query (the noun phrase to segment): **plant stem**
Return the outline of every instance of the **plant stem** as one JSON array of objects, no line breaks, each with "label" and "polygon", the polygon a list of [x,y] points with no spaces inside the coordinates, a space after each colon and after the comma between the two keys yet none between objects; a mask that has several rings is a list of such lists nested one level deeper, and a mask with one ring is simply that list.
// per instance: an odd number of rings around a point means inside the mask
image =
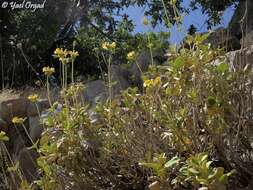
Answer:
[{"label": "plant stem", "polygon": [[109,125],[111,125],[111,109],[112,105],[111,107],[112,103],[112,93],[111,78],[111,54],[108,61],[108,77],[109,91]]},{"label": "plant stem", "polygon": [[52,104],[50,94],[50,87],[49,80],[49,76],[47,76],[47,90],[48,100],[51,107],[52,107]]},{"label": "plant stem", "polygon": [[74,83],[74,60],[72,60],[72,83]]}]

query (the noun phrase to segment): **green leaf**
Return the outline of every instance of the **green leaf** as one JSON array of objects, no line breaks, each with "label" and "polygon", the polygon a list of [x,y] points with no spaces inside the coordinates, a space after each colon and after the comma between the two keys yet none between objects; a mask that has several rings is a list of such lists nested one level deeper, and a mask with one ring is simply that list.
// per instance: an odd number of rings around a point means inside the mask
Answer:
[{"label": "green leaf", "polygon": [[173,66],[173,68],[177,70],[181,69],[184,65],[185,63],[185,62],[184,58],[180,57],[179,57],[174,61]]},{"label": "green leaf", "polygon": [[208,161],[206,164],[206,166],[208,169],[213,162],[212,161]]},{"label": "green leaf", "polygon": [[0,133],[0,141],[9,141],[9,139],[7,135],[6,137],[6,133],[2,131]]},{"label": "green leaf", "polygon": [[174,157],[165,164],[165,168],[169,168],[175,165],[176,164],[178,164],[180,160],[176,155],[175,157]]},{"label": "green leaf", "polygon": [[198,172],[195,168],[189,168],[188,171],[193,174],[195,175],[199,174],[199,170]]},{"label": "green leaf", "polygon": [[229,65],[226,63],[221,63],[220,66],[219,64],[217,68],[218,72],[223,73],[227,72],[229,69]]},{"label": "green leaf", "polygon": [[200,183],[198,184],[204,185],[208,185],[209,183],[207,179],[200,178],[196,177],[196,180]]},{"label": "green leaf", "polygon": [[208,105],[211,106],[215,105],[216,103],[216,98],[212,96],[209,96],[207,100],[208,101]]},{"label": "green leaf", "polygon": [[226,175],[222,175],[219,179],[219,181],[223,184],[227,184],[228,182],[228,176]]},{"label": "green leaf", "polygon": [[19,168],[19,162],[15,162],[17,163],[12,167],[8,167],[7,170],[9,172],[14,172],[18,170]]},{"label": "green leaf", "polygon": [[201,159],[201,162],[205,161],[206,159],[207,161],[208,155],[206,154],[204,154]]}]

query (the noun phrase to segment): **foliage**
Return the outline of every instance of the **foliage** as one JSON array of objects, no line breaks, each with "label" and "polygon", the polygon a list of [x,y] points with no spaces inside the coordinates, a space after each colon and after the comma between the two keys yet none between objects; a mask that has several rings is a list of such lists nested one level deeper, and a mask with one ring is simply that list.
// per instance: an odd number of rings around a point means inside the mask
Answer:
[{"label": "foliage", "polygon": [[224,1],[214,0],[210,1],[200,0],[193,0],[192,2],[191,0],[190,7],[191,5],[192,9],[196,9],[200,6],[202,8],[202,12],[208,15],[209,17],[210,18],[206,21],[210,28],[211,26],[219,24],[221,20],[222,13],[229,7],[233,5],[237,5],[235,4],[241,0],[228,0]]},{"label": "foliage", "polygon": [[182,167],[181,170],[182,174],[186,177],[185,181],[189,181],[197,187],[199,187],[199,185],[201,185],[203,190],[206,189],[211,189],[209,190],[217,189],[221,189],[219,190],[225,189],[228,182],[228,177],[230,177],[234,172],[234,171],[224,174],[224,168],[220,167],[216,168],[211,167],[212,161],[208,161],[208,155],[204,153],[203,153],[190,157],[187,161],[186,166]]},{"label": "foliage", "polygon": [[6,133],[2,131],[0,133],[0,141],[8,141],[9,139],[6,135]]},{"label": "foliage", "polygon": [[[236,93],[233,86],[241,82],[238,78],[239,72],[230,70],[222,50],[214,50],[202,43],[208,36],[195,35],[187,38],[190,49],[182,49],[178,52],[172,50],[167,64],[150,67],[149,72],[145,73],[143,77],[144,81],[143,94],[139,94],[137,88],[129,88],[117,97],[111,99],[104,105],[98,105],[96,109],[96,119],[89,117],[89,107],[82,104],[78,99],[80,88],[75,86],[66,87],[62,93],[63,107],[59,113],[55,111],[58,103],[53,104],[49,112],[49,117],[43,122],[47,126],[40,143],[38,164],[40,168],[41,178],[36,182],[43,190],[63,189],[144,189],[151,183],[167,189],[225,189],[231,182],[228,178],[234,173],[234,168],[240,178],[234,180],[239,183],[244,172],[238,164],[238,157],[231,157],[231,146],[240,147],[246,151],[246,147],[241,146],[241,143],[235,143],[232,137],[236,134],[230,132],[234,126],[228,115],[236,115],[238,102],[234,100]],[[219,64],[214,64],[214,61],[219,58]],[[247,163],[242,158],[240,163]],[[111,46],[114,43],[105,43]]]},{"label": "foliage", "polygon": [[[38,74],[45,65],[55,66],[58,71],[57,65],[51,57],[53,50],[57,47],[61,47],[70,48],[74,40],[80,38],[82,39],[80,47],[78,48],[79,52],[86,56],[76,61],[82,63],[82,68],[78,67],[77,71],[84,71],[78,74],[92,75],[97,76],[100,71],[97,67],[98,63],[102,59],[97,59],[96,53],[92,53],[93,49],[99,42],[93,39],[108,39],[112,41],[122,42],[122,47],[130,44],[129,48],[133,50],[142,37],[141,35],[133,36],[129,34],[135,29],[132,21],[127,14],[123,13],[127,8],[136,7],[145,7],[144,15],[150,18],[150,24],[154,27],[160,22],[169,27],[173,24],[181,22],[181,13],[189,12],[182,0],[164,0],[158,1],[136,0],[131,0],[117,1],[113,0],[105,1],[92,1],[80,0],[62,1],[60,2],[51,0],[47,0],[44,9],[33,12],[29,10],[13,10],[1,8],[1,22],[0,26],[1,36],[1,45],[5,51],[2,52],[4,58],[2,64],[5,66],[1,70],[2,77],[1,80],[2,86],[17,86],[29,83],[32,84],[37,80],[44,77]],[[238,0],[220,1],[214,0],[210,1],[196,0],[191,2],[191,8],[194,9],[200,5],[204,13],[207,13],[209,17],[208,23],[210,26],[219,23],[221,14],[219,12],[224,10],[229,6],[238,2]],[[124,48],[121,48],[118,55],[121,55],[119,62],[123,59]],[[15,81],[13,76],[19,77]],[[59,79],[61,77],[55,76]]]}]

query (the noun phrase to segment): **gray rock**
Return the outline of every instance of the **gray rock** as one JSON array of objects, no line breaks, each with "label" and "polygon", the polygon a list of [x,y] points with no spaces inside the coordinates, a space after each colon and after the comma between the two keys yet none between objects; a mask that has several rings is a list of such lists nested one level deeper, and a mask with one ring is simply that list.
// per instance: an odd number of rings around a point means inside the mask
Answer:
[{"label": "gray rock", "polygon": [[20,135],[18,135],[14,138],[12,138],[13,142],[13,147],[12,151],[11,151],[15,158],[16,157],[17,157],[22,149],[26,147],[26,143],[24,137]]},{"label": "gray rock", "polygon": [[2,131],[6,132],[8,126],[7,122],[5,122],[1,117],[0,119],[0,131]]},{"label": "gray rock", "polygon": [[152,59],[150,53],[146,51],[141,53],[140,54],[137,58],[135,63],[133,63],[130,69],[130,73],[135,85],[139,86],[138,87],[142,86],[142,80],[141,78],[142,74],[148,70],[149,65],[151,65],[152,61]]},{"label": "gray rock", "polygon": [[27,110],[28,100],[24,98],[17,98],[19,99],[14,99],[2,102],[0,105],[0,118],[2,118],[8,125],[12,123],[12,118],[16,116],[19,117],[26,117],[27,113]]},{"label": "gray rock", "polygon": [[29,132],[30,136],[34,143],[35,142],[40,138],[40,137],[43,131],[43,126],[40,122],[40,117],[38,116],[34,116],[36,117],[29,117]]},{"label": "gray rock", "polygon": [[151,54],[149,51],[145,51],[141,53],[140,53],[136,59],[135,63],[132,64],[130,69],[129,71],[130,77],[132,80],[133,84],[139,88],[140,89],[142,89],[142,85],[143,83],[142,78],[142,74],[148,71],[149,66],[152,65],[152,59],[154,60],[153,61],[154,65],[161,64],[158,60],[157,58],[162,57],[164,57],[164,53],[163,52],[155,51],[153,53],[153,59],[151,56]]},{"label": "gray rock", "polygon": [[37,100],[39,101],[35,103],[29,102],[27,106],[27,116],[30,117],[38,116],[39,114],[40,113],[45,110],[49,108],[50,106],[49,101],[46,99],[39,99],[41,100]]},{"label": "gray rock", "polygon": [[241,46],[245,47],[249,47],[249,46],[253,45],[253,31],[252,31],[248,33],[247,33],[243,39],[241,39]]},{"label": "gray rock", "polygon": [[110,69],[112,86],[112,95],[114,96],[118,94],[123,90],[127,89],[131,84],[129,80],[129,72],[125,69],[118,65],[111,65]]},{"label": "gray rock", "polygon": [[82,92],[81,99],[84,99],[81,101],[88,103],[93,106],[95,106],[98,102],[103,103],[107,100],[108,94],[108,88],[106,86],[104,81],[100,80],[96,80],[94,81],[86,82],[84,91]]},{"label": "gray rock", "polygon": [[[241,23],[242,19],[244,18],[242,28],[243,26],[243,32],[246,34],[253,30],[253,18],[252,20],[253,14],[253,1],[251,0],[247,0],[247,12],[245,12],[246,10],[246,1],[240,1],[234,14],[229,24],[228,28],[231,34],[231,35],[236,36],[239,40],[242,36],[242,34]],[[246,15],[244,14],[247,13]]]},{"label": "gray rock", "polygon": [[225,47],[228,51],[240,49],[241,45],[240,44],[240,40],[233,35],[230,34],[227,29],[221,27],[210,33],[208,38],[203,42],[206,43],[210,43],[213,48],[221,48]]},{"label": "gray rock", "polygon": [[233,51],[227,53],[226,56],[229,62],[231,70],[237,70],[239,68],[243,68],[247,65],[251,67],[252,67],[253,53],[253,46],[250,46],[241,50]]},{"label": "gray rock", "polygon": [[24,175],[25,179],[30,183],[37,179],[38,179],[38,175],[37,168],[36,160],[38,157],[38,153],[34,150],[26,148],[24,148],[19,152],[18,159],[20,167],[21,170]]}]

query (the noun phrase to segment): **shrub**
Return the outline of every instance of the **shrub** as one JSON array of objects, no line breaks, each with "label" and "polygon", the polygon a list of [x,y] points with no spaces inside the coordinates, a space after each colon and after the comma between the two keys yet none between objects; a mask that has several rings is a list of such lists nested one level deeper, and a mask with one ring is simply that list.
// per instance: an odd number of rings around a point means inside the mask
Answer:
[{"label": "shrub", "polygon": [[[37,183],[43,190],[68,189],[145,189],[148,185],[150,189],[160,188],[169,189],[226,189],[227,184],[248,183],[247,172],[251,173],[251,168],[246,169],[242,167],[250,158],[231,155],[239,155],[233,150],[241,148],[246,157],[252,150],[243,144],[244,139],[250,139],[250,134],[246,137],[245,131],[235,130],[234,123],[238,118],[243,101],[237,102],[238,92],[234,90],[240,85],[240,92],[249,81],[251,74],[246,74],[241,70],[231,70],[222,50],[212,50],[209,45],[203,45],[203,41],[207,36],[197,36],[187,38],[190,49],[181,49],[179,53],[171,49],[171,55],[167,64],[156,66],[152,65],[147,73],[143,75],[144,84],[142,94],[135,88],[129,88],[113,99],[109,99],[106,104],[97,106],[96,110],[98,117],[95,121],[88,116],[88,106],[82,105],[75,99],[77,91],[73,90],[78,88],[65,86],[63,97],[63,108],[58,114],[54,110],[58,103],[53,104],[48,117],[44,122],[47,126],[40,143],[38,164],[40,168],[41,176]],[[238,178],[234,178],[234,182],[229,181],[228,177],[235,171],[231,169],[236,169]],[[246,101],[251,96],[248,90],[242,94]],[[239,127],[249,127],[246,124]],[[244,75],[244,80],[240,79]],[[219,64],[215,64],[218,60]]]}]

